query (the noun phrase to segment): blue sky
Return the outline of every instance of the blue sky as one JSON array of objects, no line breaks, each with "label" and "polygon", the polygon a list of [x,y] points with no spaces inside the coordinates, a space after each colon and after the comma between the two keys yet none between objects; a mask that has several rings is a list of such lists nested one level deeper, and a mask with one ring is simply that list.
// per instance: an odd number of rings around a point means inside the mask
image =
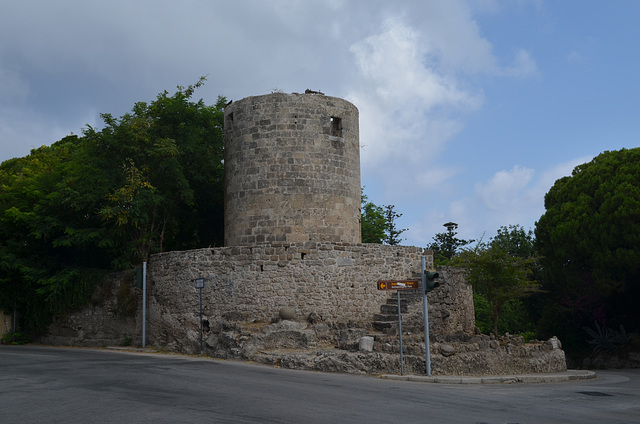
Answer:
[{"label": "blue sky", "polygon": [[152,101],[158,92],[189,84],[206,74],[209,82],[195,95],[213,104],[219,94],[235,100],[276,90],[300,93],[307,88],[352,101],[360,109],[361,161],[362,184],[368,197],[378,205],[393,204],[402,215],[397,225],[406,229],[404,245],[426,246],[448,221],[457,222],[461,238],[491,238],[500,226],[515,224],[531,229],[544,211],[543,196],[556,180],[603,151],[638,147],[640,86],[638,53],[640,2],[632,0],[603,1],[485,0],[399,1],[363,0],[256,0],[216,1],[112,0],[108,2],[60,0],[55,2],[26,0],[0,3],[0,161],[28,154],[31,148],[51,143],[70,133],[80,134],[84,125],[100,126],[99,112],[121,116],[138,101]]}]

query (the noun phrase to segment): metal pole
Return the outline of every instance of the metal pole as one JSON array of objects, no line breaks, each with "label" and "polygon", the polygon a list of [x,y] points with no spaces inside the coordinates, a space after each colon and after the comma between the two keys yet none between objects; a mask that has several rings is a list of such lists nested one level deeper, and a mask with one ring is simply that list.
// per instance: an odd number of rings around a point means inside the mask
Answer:
[{"label": "metal pole", "polygon": [[397,290],[397,294],[398,316],[398,323],[399,339],[400,355],[401,377],[403,374],[403,354],[402,331],[402,324],[401,307],[400,290]]},{"label": "metal pole", "polygon": [[203,347],[203,327],[202,308],[202,287],[200,287],[200,352],[202,355]]},{"label": "metal pole", "polygon": [[142,322],[142,347],[145,348],[146,346],[146,290],[146,260],[143,264],[143,298],[142,305],[143,303]]},{"label": "metal pole", "polygon": [[425,342],[426,366],[426,372],[427,376],[431,376],[430,348],[429,332],[428,309],[428,305],[426,287],[426,276],[425,272],[426,268],[426,261],[424,255],[421,258],[422,281],[423,299],[424,328]]}]

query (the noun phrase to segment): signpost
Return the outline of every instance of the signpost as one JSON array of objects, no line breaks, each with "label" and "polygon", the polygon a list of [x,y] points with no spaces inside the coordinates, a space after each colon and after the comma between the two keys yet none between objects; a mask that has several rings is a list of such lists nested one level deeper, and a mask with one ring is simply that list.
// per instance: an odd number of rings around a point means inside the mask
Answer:
[{"label": "signpost", "polygon": [[[426,364],[426,372],[427,376],[431,376],[431,368],[430,347],[429,332],[428,311],[427,292],[438,286],[439,283],[432,281],[438,277],[438,272],[426,272],[426,260],[423,255],[421,258],[421,267],[423,298],[424,327]],[[377,283],[378,290],[397,290],[399,340],[400,346],[401,376],[403,374],[403,356],[402,337],[401,314],[400,290],[418,289],[420,286],[420,280],[378,280]]]},{"label": "signpost", "polygon": [[425,352],[426,372],[427,376],[431,376],[430,344],[429,335],[428,309],[427,294],[427,290],[426,265],[425,267],[426,260],[423,255],[421,258],[421,267],[423,287],[423,303],[424,325],[425,347]]},{"label": "signpost", "polygon": [[400,357],[401,375],[404,375],[403,356],[402,329],[401,303],[400,294],[400,290],[411,290],[419,288],[419,280],[378,280],[377,284],[378,290],[397,290],[398,323],[399,341]]},{"label": "signpost", "polygon": [[394,290],[413,289],[417,289],[419,286],[419,280],[380,280],[377,282],[378,290]]},{"label": "signpost", "polygon": [[204,287],[205,279],[203,278],[199,278],[195,280],[195,287],[199,289],[200,293],[200,352],[202,355],[203,347],[203,335],[202,302],[202,290]]}]

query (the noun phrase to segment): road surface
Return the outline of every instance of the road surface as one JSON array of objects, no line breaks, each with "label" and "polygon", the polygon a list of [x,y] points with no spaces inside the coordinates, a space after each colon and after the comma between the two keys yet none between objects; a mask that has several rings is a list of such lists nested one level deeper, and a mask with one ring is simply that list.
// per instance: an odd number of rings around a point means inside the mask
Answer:
[{"label": "road surface", "polygon": [[177,355],[134,353],[93,349],[57,348],[29,346],[0,346],[0,423],[339,423],[640,423],[640,370],[599,371],[597,379],[549,384],[523,384],[455,385],[386,380],[368,376],[357,376],[288,370],[243,363]]}]

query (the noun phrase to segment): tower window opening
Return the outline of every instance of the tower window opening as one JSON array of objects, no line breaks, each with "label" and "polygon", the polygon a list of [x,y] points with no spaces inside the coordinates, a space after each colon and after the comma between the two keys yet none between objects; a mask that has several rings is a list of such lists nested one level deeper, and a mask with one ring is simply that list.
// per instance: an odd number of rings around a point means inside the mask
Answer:
[{"label": "tower window opening", "polygon": [[331,117],[330,120],[330,135],[336,137],[342,137],[342,122],[341,118],[337,117]]}]

